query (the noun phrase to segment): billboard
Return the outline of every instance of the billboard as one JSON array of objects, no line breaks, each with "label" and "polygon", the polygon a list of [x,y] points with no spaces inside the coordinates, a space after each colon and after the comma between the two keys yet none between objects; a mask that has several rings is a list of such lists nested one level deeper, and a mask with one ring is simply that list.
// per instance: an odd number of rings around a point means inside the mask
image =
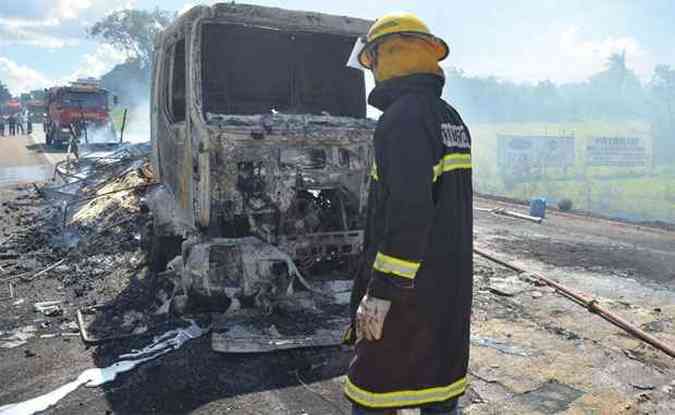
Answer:
[{"label": "billboard", "polygon": [[586,164],[590,166],[632,167],[650,167],[652,158],[650,150],[647,140],[639,137],[591,137],[586,146]]},{"label": "billboard", "polygon": [[575,162],[575,136],[535,136],[498,134],[498,164],[501,170],[514,176],[529,175],[534,169],[551,168],[565,168],[572,167]]}]

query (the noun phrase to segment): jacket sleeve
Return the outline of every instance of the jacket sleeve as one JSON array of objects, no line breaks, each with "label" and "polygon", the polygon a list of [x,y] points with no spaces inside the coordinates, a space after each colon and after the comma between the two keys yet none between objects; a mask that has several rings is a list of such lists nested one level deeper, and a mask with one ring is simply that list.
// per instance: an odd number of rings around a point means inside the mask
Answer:
[{"label": "jacket sleeve", "polygon": [[[375,140],[378,176],[385,188],[384,229],[383,238],[378,241],[378,252],[373,265],[370,287],[370,292],[373,296],[395,301],[415,286],[415,278],[425,256],[434,214],[432,189],[433,183],[433,158],[429,127],[425,125],[425,118],[419,109],[419,105],[410,105],[406,111],[400,111],[387,121],[381,138]],[[411,111],[410,107],[418,109]]]}]

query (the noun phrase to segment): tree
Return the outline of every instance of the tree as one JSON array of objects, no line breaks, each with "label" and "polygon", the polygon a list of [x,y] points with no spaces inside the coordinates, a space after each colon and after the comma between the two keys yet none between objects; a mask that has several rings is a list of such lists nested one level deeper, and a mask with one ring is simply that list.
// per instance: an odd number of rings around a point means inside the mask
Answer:
[{"label": "tree", "polygon": [[605,70],[592,76],[589,81],[591,107],[587,109],[593,113],[603,113],[602,118],[639,118],[644,114],[645,94],[638,77],[631,69],[627,67],[625,50],[621,53],[614,53],[607,60]]},{"label": "tree", "polygon": [[117,11],[112,13],[93,25],[88,31],[89,35],[126,52],[128,58],[126,62],[117,66],[101,78],[102,85],[118,94],[122,102],[129,104],[147,99],[151,74],[151,64],[155,38],[174,18],[175,14],[157,9],[151,11],[130,9]]},{"label": "tree", "polygon": [[95,38],[99,38],[112,45],[125,51],[130,61],[134,61],[142,68],[149,68],[152,57],[154,39],[173,19],[175,15],[157,8],[152,11],[130,9],[113,12],[95,24],[88,30],[88,34]]},{"label": "tree", "polygon": [[654,147],[655,161],[659,163],[672,163],[675,159],[675,69],[665,65],[657,65],[654,70],[654,74],[650,83],[650,89],[652,100],[653,110],[651,114],[654,139]]},{"label": "tree", "polygon": [[652,92],[657,101],[664,106],[666,114],[669,120],[671,127],[675,127],[675,70],[669,66],[665,65],[657,65],[654,70],[654,74],[651,83]]},{"label": "tree", "polygon": [[12,97],[11,93],[5,85],[5,84],[0,81],[0,104],[1,104],[11,99]]}]

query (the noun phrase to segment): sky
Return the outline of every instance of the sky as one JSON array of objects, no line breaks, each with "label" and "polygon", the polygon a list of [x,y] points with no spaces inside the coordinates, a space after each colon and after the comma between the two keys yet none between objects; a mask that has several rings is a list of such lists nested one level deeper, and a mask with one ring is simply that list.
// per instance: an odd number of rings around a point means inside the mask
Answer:
[{"label": "sky", "polygon": [[[508,81],[534,83],[548,79],[556,83],[581,82],[600,70],[611,53],[626,51],[628,65],[635,70],[643,81],[648,81],[656,64],[675,65],[675,26],[671,23],[675,15],[675,1],[667,0],[434,0],[401,1],[397,0],[345,0],[337,1],[295,0],[248,0],[246,3],[353,16],[372,19],[391,11],[410,11],[424,19],[435,34],[445,39],[450,45],[451,53],[443,66],[459,68],[469,75],[492,76]],[[13,94],[64,83],[85,76],[99,77],[126,58],[123,52],[86,36],[86,29],[110,12],[122,8],[160,9],[181,12],[196,4],[214,2],[192,0],[2,0],[0,6],[0,81],[7,85]]]}]

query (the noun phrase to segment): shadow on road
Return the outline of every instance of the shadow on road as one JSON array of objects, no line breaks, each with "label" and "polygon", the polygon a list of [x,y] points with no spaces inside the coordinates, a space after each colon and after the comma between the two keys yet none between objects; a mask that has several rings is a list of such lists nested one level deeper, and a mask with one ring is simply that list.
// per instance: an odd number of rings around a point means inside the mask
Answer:
[{"label": "shadow on road", "polygon": [[[312,383],[337,377],[345,373],[351,354],[338,348],[296,350],[254,355],[228,355],[212,352],[210,344],[210,337],[207,335],[186,345],[181,349],[148,363],[129,374],[122,375],[119,380],[104,387],[106,398],[114,414],[126,414],[154,413],[161,414],[186,414],[213,402],[213,414],[226,412],[254,414],[269,413],[271,401],[285,401],[288,406],[289,396],[280,396],[286,388],[299,385],[303,382]],[[312,410],[312,399],[303,399],[295,404],[304,407],[308,413],[327,413],[324,405],[322,410]],[[264,391],[274,391],[274,398],[262,396],[253,400],[235,398]],[[99,347],[98,354],[109,355],[111,345]]]},{"label": "shadow on road", "polygon": [[67,153],[67,145],[53,145],[49,146],[42,144],[34,143],[36,144],[32,144],[26,145],[26,148],[31,151],[37,153],[61,154]]}]

